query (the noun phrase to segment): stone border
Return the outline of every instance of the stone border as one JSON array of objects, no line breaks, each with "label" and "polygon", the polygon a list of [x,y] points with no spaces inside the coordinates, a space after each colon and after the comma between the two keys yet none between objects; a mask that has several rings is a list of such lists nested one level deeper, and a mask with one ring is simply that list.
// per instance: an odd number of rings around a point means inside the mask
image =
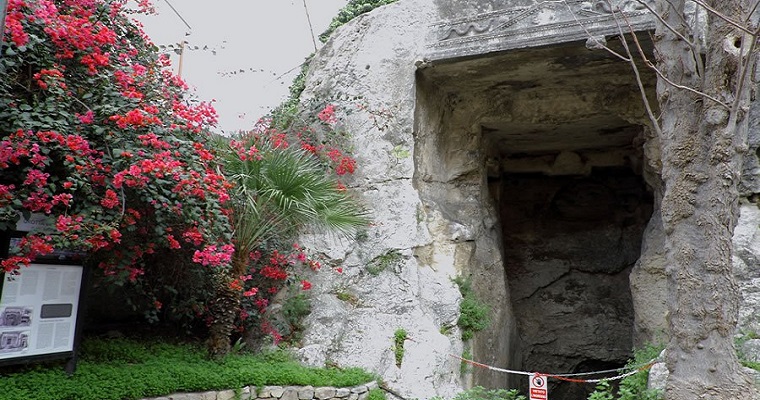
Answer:
[{"label": "stone border", "polygon": [[259,390],[254,386],[243,387],[240,391],[240,397],[236,397],[235,390],[213,391],[194,393],[180,393],[159,397],[141,399],[145,400],[268,400],[366,400],[369,396],[369,391],[378,388],[376,380],[365,384],[347,388],[300,386],[266,386]]}]

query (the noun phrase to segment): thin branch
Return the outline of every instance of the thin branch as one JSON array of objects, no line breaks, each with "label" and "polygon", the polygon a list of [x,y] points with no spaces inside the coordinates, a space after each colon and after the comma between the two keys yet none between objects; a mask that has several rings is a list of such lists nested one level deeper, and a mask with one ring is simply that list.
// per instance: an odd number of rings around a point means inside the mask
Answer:
[{"label": "thin branch", "polygon": [[[704,67],[697,44],[700,42],[697,39],[696,43],[692,40],[688,39],[680,32],[663,19],[661,15],[654,10],[643,0],[635,0],[642,5],[653,15],[670,31],[685,42],[688,43],[692,52],[697,65],[697,72],[699,76],[704,76]],[[684,19],[684,26],[689,26]],[[630,24],[627,20],[628,25],[630,26]],[[674,6],[669,3],[672,7]]]},{"label": "thin branch", "polygon": [[650,68],[654,70],[657,75],[667,83],[675,88],[682,89],[693,93],[706,98],[724,107],[728,110],[731,110],[731,107],[727,104],[714,97],[690,87],[678,84],[674,82],[668,78],[649,60],[645,60],[645,62]]},{"label": "thin branch", "polygon": [[597,41],[590,32],[576,16],[571,7],[567,2],[567,0],[562,0],[568,8],[575,21],[577,25],[581,27],[589,38],[594,40],[596,44],[611,54],[622,60],[626,62],[630,62],[631,60],[620,54],[604,44],[598,40]]},{"label": "thin branch", "polygon": [[[620,32],[621,43],[628,56],[629,62],[634,73],[641,97],[652,126],[658,136],[662,135],[658,120],[655,116],[645,90],[638,67],[635,62],[634,58],[629,46],[623,30],[618,19],[617,14],[613,11],[613,17],[619,32]],[[646,58],[638,40],[636,33],[624,13],[622,15],[626,22],[632,35],[642,59],[646,60]]]},{"label": "thin branch", "polygon": [[750,35],[756,34],[750,30],[739,23],[732,20],[716,10],[702,1],[700,0],[690,0],[706,9],[709,12],[714,15],[723,20],[727,23],[733,26],[737,29],[741,30]]},{"label": "thin branch", "polygon": [[757,0],[754,5],[748,14],[746,19],[745,22],[745,23],[749,23],[749,19],[750,20],[752,15],[757,11],[758,7],[760,4],[760,0]]},{"label": "thin branch", "polygon": [[669,30],[681,39],[687,43],[688,43],[693,47],[692,41],[688,39],[681,33],[676,29],[669,24],[663,19],[661,15],[651,8],[645,1],[641,0],[635,0],[642,5],[653,15]]},{"label": "thin branch", "polygon": [[315,52],[319,51],[318,50],[314,32],[308,7],[307,6],[306,0],[303,0],[303,4],[305,11],[311,35],[311,37],[313,44]]},{"label": "thin branch", "polygon": [[751,36],[752,39],[748,50],[746,60],[742,60],[744,54],[745,54],[744,50],[746,45],[746,40],[742,40],[742,44],[739,55],[740,64],[739,81],[736,90],[736,96],[731,111],[732,115],[737,115],[742,99],[741,93],[742,93],[752,62],[755,57],[753,57],[753,53],[756,46],[757,40],[757,36]]},{"label": "thin branch", "polygon": [[[727,104],[708,94],[687,86],[681,85],[674,82],[663,74],[646,56],[637,39],[635,32],[633,35],[640,54],[645,64],[655,71],[656,74],[667,83],[676,88],[682,89],[691,92],[708,99],[724,107],[730,111],[731,107]],[[623,17],[626,21],[631,32],[633,33],[633,27],[623,13]],[[618,25],[619,28],[622,32],[622,28]],[[617,23],[617,17],[615,19]]]}]

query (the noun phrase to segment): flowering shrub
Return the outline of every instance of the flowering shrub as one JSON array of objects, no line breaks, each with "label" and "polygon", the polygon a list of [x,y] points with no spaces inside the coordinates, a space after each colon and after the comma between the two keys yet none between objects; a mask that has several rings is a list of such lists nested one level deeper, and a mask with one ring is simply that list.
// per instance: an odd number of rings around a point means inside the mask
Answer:
[{"label": "flowering shrub", "polygon": [[[282,328],[260,317],[276,293],[288,282],[306,291],[312,284],[294,274],[299,267],[314,269],[319,265],[307,258],[302,248],[283,248],[298,227],[308,223],[308,215],[350,216],[342,222],[357,225],[365,222],[336,179],[315,180],[323,194],[311,197],[312,204],[288,199],[291,208],[268,206],[272,191],[252,190],[234,177],[235,164],[216,156],[219,150],[247,166],[256,165],[262,179],[278,176],[265,174],[290,157],[299,162],[308,157],[308,175],[294,175],[311,179],[327,173],[342,177],[355,171],[356,163],[341,147],[315,140],[307,126],[294,138],[263,124],[256,128],[251,139],[232,143],[229,147],[213,147],[209,130],[217,121],[212,105],[187,98],[187,85],[168,69],[169,63],[128,15],[135,12],[152,12],[148,0],[138,0],[138,10],[127,10],[127,0],[9,0],[0,71],[0,230],[12,230],[20,216],[35,213],[47,215],[54,221],[54,232],[31,232],[2,264],[4,272],[18,273],[36,257],[61,249],[81,249],[87,253],[86,262],[98,268],[106,286],[130,283],[132,304],[146,310],[151,321],[159,317],[206,322],[222,351],[229,321],[237,318],[240,326],[254,327],[275,337]],[[250,221],[253,229],[262,232],[277,225],[278,233],[247,242],[243,232],[233,229],[236,220],[253,215],[241,204],[250,199],[265,213]],[[331,132],[338,122],[335,106],[327,104],[317,115],[316,123]],[[299,207],[314,207],[301,213]]]},{"label": "flowering shrub", "polygon": [[[187,85],[167,68],[169,63],[127,14],[134,12],[150,12],[150,3],[139,0],[139,10],[126,10],[126,0],[9,0],[0,71],[0,229],[12,229],[20,215],[42,212],[55,220],[55,232],[32,233],[2,265],[5,272],[17,272],[34,257],[63,247],[86,250],[89,262],[98,267],[109,280],[119,284],[134,281],[154,267],[150,261],[165,251],[188,268],[228,268],[233,247],[225,204],[231,184],[215,169],[214,155],[207,144],[210,129],[217,121],[213,106],[186,98]],[[158,309],[161,302],[150,301]]]},{"label": "flowering shrub", "polygon": [[[225,322],[239,331],[245,330],[249,337],[258,333],[271,336],[277,341],[282,337],[287,340],[292,339],[297,324],[292,319],[301,312],[290,312],[290,322],[282,323],[276,319],[262,318],[273,297],[286,286],[296,286],[300,290],[310,290],[311,283],[298,277],[298,270],[317,271],[321,265],[307,256],[306,250],[297,245],[290,245],[298,229],[305,226],[321,227],[340,233],[346,233],[367,223],[362,208],[341,186],[336,177],[353,172],[355,161],[339,150],[322,144],[312,146],[303,135],[291,135],[301,146],[294,145],[288,136],[262,121],[253,131],[244,133],[220,146],[220,154],[224,155],[224,172],[235,185],[231,193],[231,204],[235,234],[235,252],[232,258],[233,271],[228,286],[244,296],[240,304],[241,311],[236,321]],[[334,107],[326,107],[322,114],[328,119],[333,118]]]}]

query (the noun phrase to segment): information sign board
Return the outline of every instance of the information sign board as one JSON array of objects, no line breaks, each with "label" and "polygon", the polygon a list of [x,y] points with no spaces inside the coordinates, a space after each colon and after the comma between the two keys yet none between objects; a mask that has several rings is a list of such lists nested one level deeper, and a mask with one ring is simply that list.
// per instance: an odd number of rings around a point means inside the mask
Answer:
[{"label": "information sign board", "polygon": [[77,319],[84,268],[80,265],[53,265],[32,263],[29,267],[24,267],[20,275],[5,274],[0,285],[0,361],[36,356],[65,353],[74,353]]}]

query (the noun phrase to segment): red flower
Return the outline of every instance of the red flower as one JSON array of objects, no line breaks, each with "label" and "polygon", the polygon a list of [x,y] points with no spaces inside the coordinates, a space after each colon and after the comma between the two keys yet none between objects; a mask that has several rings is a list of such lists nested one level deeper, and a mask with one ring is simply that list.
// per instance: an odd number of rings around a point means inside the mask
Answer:
[{"label": "red flower", "polygon": [[104,207],[110,209],[118,205],[119,203],[119,199],[117,195],[113,190],[109,189],[105,192],[105,197],[101,200],[100,204]]}]

